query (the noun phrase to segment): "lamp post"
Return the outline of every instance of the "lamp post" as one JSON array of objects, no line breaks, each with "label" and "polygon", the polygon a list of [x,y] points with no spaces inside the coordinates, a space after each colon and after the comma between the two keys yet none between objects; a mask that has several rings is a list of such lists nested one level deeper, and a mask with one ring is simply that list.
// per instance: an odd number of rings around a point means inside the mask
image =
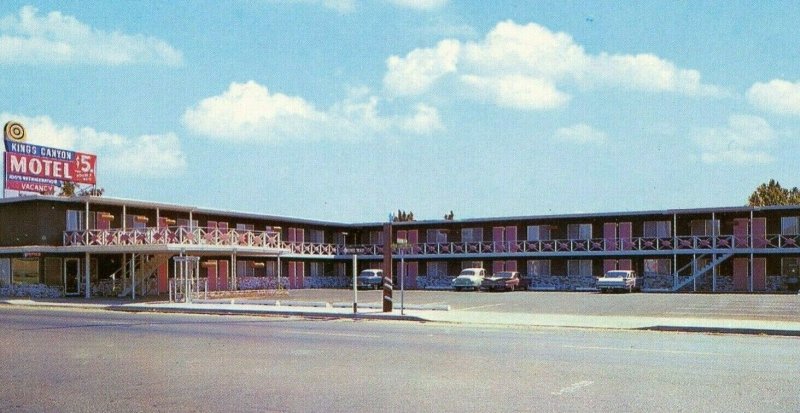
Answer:
[{"label": "lamp post", "polygon": [[[353,250],[352,259],[352,275],[353,297],[353,314],[357,314],[357,256]],[[342,232],[342,254],[346,254],[347,235],[349,234],[346,232]]]}]

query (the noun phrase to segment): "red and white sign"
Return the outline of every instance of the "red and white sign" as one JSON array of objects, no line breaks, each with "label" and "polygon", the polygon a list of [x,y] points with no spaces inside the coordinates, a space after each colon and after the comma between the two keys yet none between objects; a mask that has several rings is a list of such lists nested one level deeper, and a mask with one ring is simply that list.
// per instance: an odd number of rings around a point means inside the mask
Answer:
[{"label": "red and white sign", "polygon": [[96,156],[77,152],[72,160],[43,157],[11,152],[5,152],[5,172],[7,177],[14,176],[23,176],[69,182],[89,184],[96,184],[95,170]]},{"label": "red and white sign", "polygon": [[55,186],[51,184],[42,183],[36,182],[22,181],[7,179],[6,182],[6,189],[11,190],[31,192],[46,193],[51,193],[55,191]]}]

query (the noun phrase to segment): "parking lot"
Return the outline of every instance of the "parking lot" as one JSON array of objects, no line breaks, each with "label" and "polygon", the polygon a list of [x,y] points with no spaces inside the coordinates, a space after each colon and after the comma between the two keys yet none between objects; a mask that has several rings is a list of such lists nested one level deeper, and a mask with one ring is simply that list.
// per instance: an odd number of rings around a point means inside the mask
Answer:
[{"label": "parking lot", "polygon": [[[500,293],[478,292],[430,291],[412,290],[404,292],[404,303],[411,305],[449,305],[452,311],[480,311],[537,314],[549,314],[631,316],[718,318],[793,321],[800,319],[800,296],[785,294],[658,294],[651,293],[603,294],[591,292],[545,292],[523,291]],[[289,296],[282,299],[335,303],[353,302],[353,291],[344,289],[304,289],[289,291]],[[360,291],[358,293],[358,303],[381,303],[381,291]],[[396,308],[400,307],[401,291],[394,290],[394,300]]]}]

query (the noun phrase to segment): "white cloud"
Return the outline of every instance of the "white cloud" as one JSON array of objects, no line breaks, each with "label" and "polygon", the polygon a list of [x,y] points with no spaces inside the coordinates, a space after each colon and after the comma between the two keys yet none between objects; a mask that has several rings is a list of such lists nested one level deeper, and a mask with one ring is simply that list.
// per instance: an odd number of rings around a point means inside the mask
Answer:
[{"label": "white cloud", "polygon": [[387,134],[410,133],[419,135],[431,133],[442,128],[437,109],[426,105],[419,104],[412,115],[404,116],[384,116],[379,113],[380,100],[365,88],[353,89],[346,98],[336,103],[326,110],[319,110],[300,97],[293,97],[278,93],[271,94],[266,87],[252,81],[245,83],[232,83],[228,89],[220,95],[204,99],[192,108],[187,109],[183,116],[183,123],[191,130],[201,135],[213,138],[255,142],[272,142],[283,140],[337,139],[341,140],[362,139]]},{"label": "white cloud", "polygon": [[409,53],[403,58],[392,56],[387,60],[388,71],[384,79],[384,86],[396,95],[416,95],[424,92],[439,78],[449,73],[455,72],[458,58],[460,45],[456,40],[445,40],[438,43],[435,48],[417,49]]},{"label": "white cloud", "polygon": [[570,96],[558,90],[552,83],[540,78],[518,75],[514,75],[492,78],[466,75],[461,77],[461,81],[468,86],[477,94],[503,107],[526,110],[536,110],[557,108],[565,106],[570,101]]},{"label": "white cloud", "polygon": [[66,16],[55,10],[45,15],[39,15],[37,9],[31,6],[24,6],[17,15],[9,15],[0,19],[0,64],[69,64],[118,65],[146,63],[151,64],[181,65],[183,61],[182,53],[160,39],[139,35],[131,35],[94,29],[70,16]]},{"label": "white cloud", "polygon": [[527,75],[553,82],[571,76],[576,76],[586,68],[589,60],[582,47],[574,42],[570,35],[563,33],[555,33],[544,27],[534,23],[519,25],[510,20],[499,23],[488,33],[483,41],[467,43],[464,48],[465,61],[469,64],[468,70],[490,75]]},{"label": "white cloud", "polygon": [[578,143],[602,143],[606,141],[607,137],[605,133],[594,128],[586,124],[576,124],[571,126],[557,129],[555,135],[556,139]]},{"label": "white cloud", "polygon": [[705,163],[759,164],[772,163],[773,157],[766,151],[776,138],[776,133],[766,120],[757,116],[743,115],[734,115],[729,118],[727,126],[715,128],[702,128],[694,131],[693,138],[701,151],[701,160]]},{"label": "white cloud", "polygon": [[427,11],[436,10],[441,8],[445,6],[448,2],[448,0],[387,0],[391,3],[397,6],[402,7],[423,11]]},{"label": "white cloud", "polygon": [[417,135],[423,135],[443,129],[437,108],[424,104],[418,104],[414,115],[405,119],[401,119],[400,123],[402,129]]},{"label": "white cloud", "polygon": [[800,115],[800,82],[795,83],[780,79],[774,79],[767,83],[756,83],[748,90],[746,95],[749,102],[754,106],[760,109],[780,114],[791,115]]},{"label": "white cloud", "polygon": [[252,81],[245,83],[232,83],[227,91],[220,95],[204,99],[184,113],[183,120],[188,127],[198,133],[213,137],[241,140],[250,140],[255,139],[272,140],[291,132],[291,128],[295,128],[324,120],[325,116],[301,98],[288,96],[283,94],[270,94],[267,88]]},{"label": "white cloud", "polygon": [[[648,92],[666,92],[694,96],[716,96],[724,94],[718,87],[702,83],[700,73],[695,70],[681,69],[671,62],[651,54],[627,55],[589,54],[566,33],[553,31],[534,23],[520,25],[512,21],[499,22],[481,41],[462,43],[455,39],[442,40],[435,47],[414,49],[403,57],[393,56],[387,59],[387,72],[384,78],[384,87],[398,95],[417,95],[427,92],[433,85],[449,76],[455,76],[463,81],[454,83],[463,88],[460,92],[503,106],[526,110],[541,110],[561,107],[569,101],[571,96],[566,90],[577,85],[587,88],[620,88]],[[520,81],[519,87],[514,90],[511,80]]]},{"label": "white cloud", "polygon": [[120,174],[129,174],[134,173],[139,176],[156,177],[168,176],[184,172],[187,166],[186,155],[182,152],[179,138],[173,133],[158,135],[144,135],[136,137],[129,137],[100,131],[87,127],[77,127],[65,124],[57,124],[49,116],[27,116],[4,113],[0,115],[2,124],[10,120],[20,122],[26,129],[27,142],[33,144],[95,154],[98,158],[98,180],[101,184],[105,170]]},{"label": "white cloud", "polygon": [[651,54],[625,55],[610,55],[603,53],[592,60],[593,76],[598,84],[607,83],[611,86],[621,86],[636,90],[655,92],[672,92],[681,93],[692,96],[714,96],[722,93],[720,89],[714,86],[702,84],[699,71],[693,70],[678,69],[673,63]]}]

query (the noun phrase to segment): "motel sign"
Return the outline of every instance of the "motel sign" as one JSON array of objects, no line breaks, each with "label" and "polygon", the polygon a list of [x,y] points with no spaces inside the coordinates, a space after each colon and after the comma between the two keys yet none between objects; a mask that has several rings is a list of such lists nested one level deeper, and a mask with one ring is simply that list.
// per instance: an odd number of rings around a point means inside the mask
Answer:
[{"label": "motel sign", "polygon": [[17,122],[7,122],[4,129],[5,153],[5,189],[34,192],[46,192],[54,190],[55,186],[61,186],[62,182],[96,185],[96,155],[55,148],[46,147],[25,143],[25,129]]}]

